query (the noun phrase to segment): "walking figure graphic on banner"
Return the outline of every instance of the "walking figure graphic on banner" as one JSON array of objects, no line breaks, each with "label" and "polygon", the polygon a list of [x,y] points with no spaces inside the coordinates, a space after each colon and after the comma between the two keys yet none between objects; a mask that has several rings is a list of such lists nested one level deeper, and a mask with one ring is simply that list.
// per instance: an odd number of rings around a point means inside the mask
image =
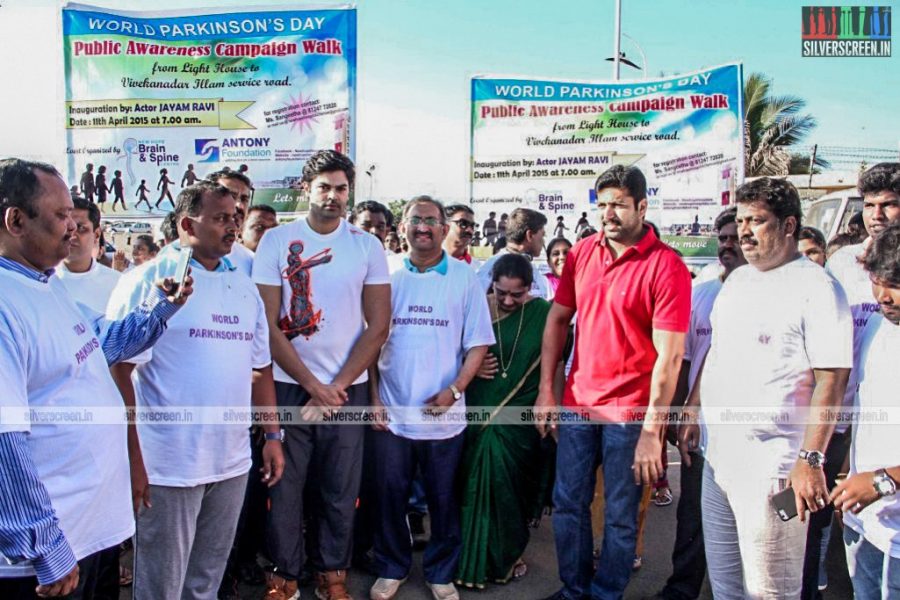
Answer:
[{"label": "walking figure graphic on banner", "polygon": [[157,185],[157,190],[160,190],[160,196],[155,205],[157,209],[164,198],[168,198],[173,208],[175,207],[172,195],[169,189],[169,185],[175,183],[167,176],[168,170],[164,168],[160,170],[160,178]]}]

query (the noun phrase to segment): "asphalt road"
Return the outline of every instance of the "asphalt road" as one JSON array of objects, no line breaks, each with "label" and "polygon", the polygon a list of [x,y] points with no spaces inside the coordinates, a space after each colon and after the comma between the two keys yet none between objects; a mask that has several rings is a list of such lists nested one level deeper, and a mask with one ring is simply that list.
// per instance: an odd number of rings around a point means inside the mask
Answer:
[{"label": "asphalt road", "polygon": [[[662,588],[671,570],[671,553],[674,542],[676,519],[676,506],[680,490],[679,471],[680,458],[674,448],[669,446],[669,479],[676,501],[668,507],[649,506],[646,528],[643,567],[633,575],[625,594],[626,600],[641,600]],[[523,579],[504,585],[495,585],[479,591],[460,589],[462,600],[497,600],[501,599],[536,600],[545,598],[560,589],[551,521],[546,517],[534,534],[524,557],[530,570]],[[823,600],[843,600],[852,596],[839,530],[835,527],[828,556],[829,587],[823,594]],[[431,600],[431,595],[424,582],[421,569],[421,552],[417,552],[413,569],[408,580],[396,596],[396,600]],[[368,590],[375,578],[365,574],[352,571],[350,577],[350,592],[356,600],[368,599]],[[265,589],[245,586],[241,590],[242,598],[249,600],[262,600]],[[305,599],[315,598],[312,586],[301,589],[301,597]],[[706,582],[700,598],[705,600],[713,598]],[[123,588],[120,600],[131,600],[131,588]]]}]

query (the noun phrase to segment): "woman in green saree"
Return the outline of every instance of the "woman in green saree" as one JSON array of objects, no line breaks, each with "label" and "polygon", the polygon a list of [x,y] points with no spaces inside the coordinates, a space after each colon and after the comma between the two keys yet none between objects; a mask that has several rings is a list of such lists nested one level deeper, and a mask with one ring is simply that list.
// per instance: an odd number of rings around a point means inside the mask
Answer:
[{"label": "woman in green saree", "polygon": [[535,404],[540,377],[541,338],[551,303],[529,295],[533,274],[530,263],[522,255],[510,254],[498,259],[493,271],[493,295],[489,300],[497,341],[490,349],[479,373],[466,392],[468,407],[484,407],[492,412],[489,422],[469,425],[466,434],[466,445],[458,474],[462,489],[461,515],[462,545],[457,584],[481,589],[488,582],[504,583],[524,575],[527,570],[522,555],[529,539],[529,521],[539,517],[552,484],[552,460],[547,460],[538,431],[530,423],[508,424],[510,416],[501,409],[527,409]]}]

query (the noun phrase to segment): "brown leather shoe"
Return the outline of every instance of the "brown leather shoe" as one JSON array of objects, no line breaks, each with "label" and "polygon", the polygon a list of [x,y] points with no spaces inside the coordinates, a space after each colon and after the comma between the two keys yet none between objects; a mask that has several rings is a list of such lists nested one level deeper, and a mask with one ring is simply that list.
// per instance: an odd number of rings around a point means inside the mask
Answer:
[{"label": "brown leather shoe", "polygon": [[318,600],[352,600],[346,586],[347,578],[347,570],[338,570],[336,571],[321,572],[316,574],[316,587],[315,594]]},{"label": "brown leather shoe", "polygon": [[271,574],[267,574],[266,593],[262,600],[299,600],[300,596],[297,581],[287,580],[277,575]]}]

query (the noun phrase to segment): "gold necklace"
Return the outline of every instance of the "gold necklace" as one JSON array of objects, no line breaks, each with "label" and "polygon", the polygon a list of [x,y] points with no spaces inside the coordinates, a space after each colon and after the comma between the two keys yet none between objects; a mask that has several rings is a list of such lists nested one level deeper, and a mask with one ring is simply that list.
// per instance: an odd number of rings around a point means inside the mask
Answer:
[{"label": "gold necklace", "polygon": [[502,337],[500,333],[500,328],[499,309],[496,305],[496,300],[494,306],[496,325],[496,334],[499,350],[499,358],[501,370],[501,377],[505,379],[508,377],[507,372],[513,363],[513,358],[516,351],[522,328],[524,317],[524,305],[519,308],[520,314],[520,318],[517,331],[512,350],[510,354],[508,364],[504,362],[503,353]]}]

